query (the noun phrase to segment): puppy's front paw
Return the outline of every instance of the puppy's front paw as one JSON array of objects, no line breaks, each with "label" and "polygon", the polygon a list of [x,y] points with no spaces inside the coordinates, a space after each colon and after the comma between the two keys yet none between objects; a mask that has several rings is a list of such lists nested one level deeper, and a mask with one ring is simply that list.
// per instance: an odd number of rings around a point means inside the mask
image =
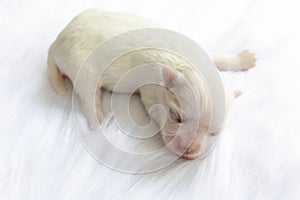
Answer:
[{"label": "puppy's front paw", "polygon": [[99,113],[101,114],[97,113],[97,119],[90,119],[89,122],[89,127],[91,131],[94,131],[98,129],[98,128],[101,124],[103,120],[103,117],[101,113]]},{"label": "puppy's front paw", "polygon": [[238,59],[240,70],[247,70],[255,66],[256,64],[257,57],[256,57],[255,53],[252,52],[248,50],[245,50],[241,52],[237,55],[238,57]]}]

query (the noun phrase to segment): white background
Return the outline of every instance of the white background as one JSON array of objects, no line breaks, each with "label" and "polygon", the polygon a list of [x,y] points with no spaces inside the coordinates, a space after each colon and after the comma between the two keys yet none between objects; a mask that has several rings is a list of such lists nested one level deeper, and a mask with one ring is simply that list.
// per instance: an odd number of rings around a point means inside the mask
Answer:
[{"label": "white background", "polygon": [[[0,134],[0,199],[168,199],[300,199],[300,133],[299,129],[300,97],[300,60],[299,56],[300,32],[300,6],[297,0],[236,0],[220,1],[216,0],[196,1],[165,0],[137,1],[130,0],[96,1],[15,1],[1,0],[0,5]],[[149,18],[165,27],[182,33],[193,39],[210,52],[233,53],[248,48],[257,53],[259,59],[256,67],[247,72],[224,74],[233,88],[243,90],[242,96],[237,99],[229,113],[228,120],[220,141],[213,153],[205,160],[179,161],[167,168],[154,173],[136,175],[117,172],[97,163],[83,148],[74,129],[71,116],[71,94],[62,97],[55,94],[49,84],[46,72],[46,61],[48,47],[62,29],[75,15],[84,10],[92,7],[129,12]]]}]

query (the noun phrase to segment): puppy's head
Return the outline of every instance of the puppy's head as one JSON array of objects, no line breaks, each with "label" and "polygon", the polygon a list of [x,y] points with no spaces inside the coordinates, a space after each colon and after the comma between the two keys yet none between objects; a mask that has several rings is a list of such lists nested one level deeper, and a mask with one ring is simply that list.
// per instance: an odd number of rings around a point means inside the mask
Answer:
[{"label": "puppy's head", "polygon": [[161,98],[161,102],[167,113],[167,117],[161,132],[165,144],[176,154],[180,155],[184,158],[189,159],[194,159],[198,157],[202,146],[207,136],[211,113],[211,106],[208,89],[201,76],[197,72],[190,69],[189,68],[178,71],[168,67],[162,67],[161,75],[164,85],[165,85],[163,94]]}]

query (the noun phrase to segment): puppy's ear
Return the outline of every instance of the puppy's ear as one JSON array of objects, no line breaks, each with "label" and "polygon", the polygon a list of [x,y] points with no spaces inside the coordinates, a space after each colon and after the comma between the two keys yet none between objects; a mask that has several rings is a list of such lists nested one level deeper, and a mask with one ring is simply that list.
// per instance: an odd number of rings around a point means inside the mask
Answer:
[{"label": "puppy's ear", "polygon": [[162,72],[161,70],[162,76],[162,78],[164,83],[166,87],[171,88],[175,86],[178,81],[178,80],[180,77],[180,73],[174,69],[172,69],[168,67],[162,67]]}]

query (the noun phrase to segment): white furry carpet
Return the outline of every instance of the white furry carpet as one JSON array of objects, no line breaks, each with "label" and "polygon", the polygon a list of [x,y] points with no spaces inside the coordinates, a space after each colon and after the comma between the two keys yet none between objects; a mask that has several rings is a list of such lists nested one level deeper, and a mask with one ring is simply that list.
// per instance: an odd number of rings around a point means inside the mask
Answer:
[{"label": "white furry carpet", "polygon": [[[0,200],[17,199],[152,199],[290,199],[300,199],[300,133],[299,129],[300,97],[300,60],[299,56],[300,34],[300,6],[298,0],[231,0],[225,1],[213,0],[201,1],[159,0],[145,1],[115,0],[103,2],[93,1],[10,1],[0,1],[0,89],[1,93],[0,104]],[[57,96],[49,85],[46,70],[47,50],[51,43],[64,26],[80,11],[94,7],[135,13],[149,18],[161,24],[165,27],[182,33],[193,39],[210,52],[219,52],[232,53],[248,48],[257,53],[259,60],[256,67],[247,72],[233,73],[224,73],[233,88],[242,90],[243,94],[236,101],[230,111],[225,129],[218,144],[210,156],[203,160],[186,161],[181,160],[160,171],[141,175],[121,173],[101,165],[88,154],[81,144],[74,129],[71,113],[71,93],[67,96]]]}]

